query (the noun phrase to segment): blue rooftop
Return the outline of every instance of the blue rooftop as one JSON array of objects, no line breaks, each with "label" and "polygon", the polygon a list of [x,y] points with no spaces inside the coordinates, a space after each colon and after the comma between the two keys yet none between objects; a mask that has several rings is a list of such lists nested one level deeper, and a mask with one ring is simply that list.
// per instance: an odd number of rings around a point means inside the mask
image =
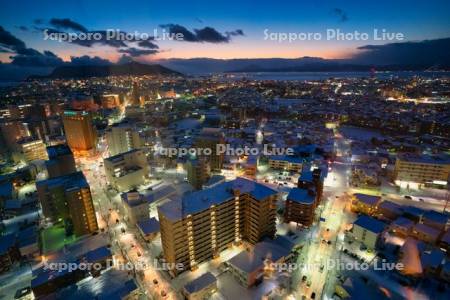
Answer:
[{"label": "blue rooftop", "polygon": [[110,250],[105,246],[98,248],[90,251],[84,255],[81,259],[81,260],[85,259],[88,262],[92,262],[92,263],[105,259],[112,256],[112,254]]},{"label": "blue rooftop", "polygon": [[0,236],[0,254],[4,254],[8,252],[10,248],[11,248],[14,246],[16,239],[15,234],[7,234],[9,235]]},{"label": "blue rooftop", "polygon": [[362,214],[354,223],[354,225],[357,225],[366,229],[374,233],[380,233],[385,230],[386,224],[373,218],[363,215]]},{"label": "blue rooftop", "polygon": [[292,188],[287,197],[287,199],[298,203],[305,204],[313,204],[315,200],[315,196],[310,194],[310,192],[306,189],[296,188]]},{"label": "blue rooftop", "polygon": [[79,188],[85,188],[89,187],[89,185],[83,173],[81,172],[76,172],[71,174],[57,177],[44,180],[36,182],[36,186],[45,186],[43,185],[51,186],[55,186],[64,185],[65,189],[68,189],[76,187]]},{"label": "blue rooftop", "polygon": [[208,272],[207,272],[190,282],[184,286],[187,292],[192,293],[198,292],[212,284],[216,283],[217,279],[216,278],[212,273]]},{"label": "blue rooftop", "polygon": [[55,158],[59,156],[66,155],[71,155],[72,153],[71,149],[70,148],[67,144],[58,144],[60,145],[49,146],[47,147],[47,151],[49,159],[51,159]]},{"label": "blue rooftop", "polygon": [[141,221],[140,220],[137,224],[138,227],[145,235],[154,233],[159,232],[160,228],[160,225],[157,219],[153,217],[153,218],[148,219]]}]

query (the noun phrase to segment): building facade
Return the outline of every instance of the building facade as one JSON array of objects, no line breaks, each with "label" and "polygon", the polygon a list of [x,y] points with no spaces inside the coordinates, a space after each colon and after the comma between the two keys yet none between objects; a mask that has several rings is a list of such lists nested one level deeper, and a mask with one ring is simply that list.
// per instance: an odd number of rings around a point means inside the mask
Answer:
[{"label": "building facade", "polygon": [[47,147],[47,151],[49,160],[45,163],[49,179],[52,178],[71,174],[76,172],[76,167],[74,157],[72,152],[70,148],[67,144],[60,144],[56,145]]},{"label": "building facade", "polygon": [[104,166],[107,180],[109,184],[119,191],[127,191],[136,187],[139,185],[144,183],[149,176],[149,167],[146,156],[142,150],[138,149],[135,149],[104,159]]},{"label": "building facade", "polygon": [[64,111],[63,118],[62,116],[64,128],[67,143],[75,155],[87,155],[96,151],[97,135],[93,125],[91,113],[84,111],[78,111],[73,110],[69,111]]},{"label": "building facade", "polygon": [[188,181],[194,188],[198,190],[202,188],[203,184],[207,182],[210,177],[211,173],[210,166],[209,162],[204,158],[193,160],[188,160],[186,164],[187,176]]},{"label": "building facade", "polygon": [[38,197],[41,204],[44,216],[53,222],[64,221],[67,228],[72,228],[75,235],[79,236],[96,232],[98,228],[90,187],[85,178],[82,172],[77,172],[72,174],[40,181],[36,183]]},{"label": "building facade", "polygon": [[[175,264],[179,263],[183,265],[184,269],[196,269],[198,264],[218,256],[221,252],[234,243],[246,242],[253,245],[265,237],[273,238],[275,234],[277,192],[265,186],[243,178],[238,178],[232,181],[222,183],[212,188],[191,193],[181,199],[168,202],[158,208],[162,243],[164,256],[167,262]],[[181,271],[173,269],[171,274],[175,275]]]},{"label": "building facade", "polygon": [[121,122],[123,123],[114,124],[105,134],[108,147],[110,155],[112,156],[129,151],[133,149],[137,149],[142,146],[141,141],[139,134],[130,124],[126,122]]},{"label": "building facade", "polygon": [[427,185],[448,186],[448,182],[450,173],[450,158],[447,156],[425,156],[427,155],[420,156],[404,154],[397,156],[394,172],[394,180],[397,185],[403,188],[417,189]]}]

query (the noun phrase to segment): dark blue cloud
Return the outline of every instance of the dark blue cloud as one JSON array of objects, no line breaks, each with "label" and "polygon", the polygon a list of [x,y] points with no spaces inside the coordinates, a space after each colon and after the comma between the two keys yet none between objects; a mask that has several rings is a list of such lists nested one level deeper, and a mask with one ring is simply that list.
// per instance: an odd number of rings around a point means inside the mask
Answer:
[{"label": "dark blue cloud", "polygon": [[71,59],[70,64],[73,65],[111,65],[112,63],[108,60],[97,56],[93,57],[92,57],[85,55],[84,56],[76,57],[72,56]]},{"label": "dark blue cloud", "polygon": [[339,8],[334,8],[332,11],[333,14],[338,17],[340,22],[344,22],[348,21],[348,17],[346,12],[343,9]]},{"label": "dark blue cloud", "polygon": [[393,43],[381,45],[367,45],[359,47],[357,48],[361,51],[351,59],[358,62],[382,65],[387,65],[391,64],[402,65],[415,65],[432,66],[436,65],[445,66],[450,66],[450,57],[448,53],[450,53],[450,38],[445,38],[443,39],[427,40],[415,42],[407,42]]},{"label": "dark blue cloud", "polygon": [[87,28],[80,24],[74,21],[67,18],[60,19],[56,18],[52,18],[49,22],[49,24],[56,28],[61,29],[68,30],[72,30],[82,32],[88,32]]},{"label": "dark blue cloud", "polygon": [[118,52],[121,53],[126,54],[132,57],[138,57],[138,56],[154,54],[158,53],[158,50],[152,49],[140,49],[132,47],[124,49],[119,49]]},{"label": "dark blue cloud", "polygon": [[153,49],[157,49],[159,48],[158,45],[154,44],[154,43],[149,41],[149,40],[138,41],[138,46],[143,47],[141,48]]},{"label": "dark blue cloud", "polygon": [[214,28],[208,26],[201,29],[195,29],[192,31],[181,25],[177,24],[164,24],[159,26],[167,30],[168,30],[170,34],[181,34],[183,37],[183,41],[190,42],[195,42],[218,43],[227,43],[231,41],[231,37],[235,36],[244,35],[243,31],[240,29],[222,34]]}]

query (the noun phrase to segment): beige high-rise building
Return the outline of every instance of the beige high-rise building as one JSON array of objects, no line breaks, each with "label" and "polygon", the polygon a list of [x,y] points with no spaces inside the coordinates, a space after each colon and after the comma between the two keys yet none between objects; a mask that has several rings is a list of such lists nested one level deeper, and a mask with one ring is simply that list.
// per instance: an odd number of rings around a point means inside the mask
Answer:
[{"label": "beige high-rise building", "polygon": [[65,134],[67,143],[75,155],[86,155],[96,151],[97,134],[93,125],[91,113],[84,111],[79,111],[71,110],[69,111],[64,111],[63,118],[62,116],[63,121]]},{"label": "beige high-rise building", "polygon": [[133,149],[137,149],[141,147],[141,139],[138,132],[127,122],[123,122],[112,125],[110,129],[106,133],[106,139],[108,146],[109,152],[111,156],[126,152]]},{"label": "beige high-rise building", "polygon": [[404,154],[402,155],[398,155],[396,160],[394,172],[394,179],[396,184],[403,188],[410,188],[415,189],[420,188],[425,185],[437,185],[443,187],[447,186],[448,184],[450,173],[450,157],[445,155],[430,156],[426,155],[421,155],[421,156],[409,154]]},{"label": "beige high-rise building", "polygon": [[[164,256],[168,263],[182,264],[185,269],[195,269],[201,263],[218,256],[221,252],[234,243],[246,242],[253,245],[265,237],[273,238],[276,231],[276,210],[277,192],[263,185],[244,178],[238,178],[232,181],[219,184],[211,188],[199,191],[186,195],[182,199],[169,201],[158,208],[162,244]],[[173,268],[172,274],[176,275],[182,271]]]},{"label": "beige high-rise building", "polygon": [[98,228],[90,187],[85,178],[82,172],[77,172],[72,174],[53,178],[37,182],[36,184],[39,200],[42,206],[44,216],[54,222],[63,221],[68,226],[73,226],[73,231],[75,235],[79,236],[95,232]]}]

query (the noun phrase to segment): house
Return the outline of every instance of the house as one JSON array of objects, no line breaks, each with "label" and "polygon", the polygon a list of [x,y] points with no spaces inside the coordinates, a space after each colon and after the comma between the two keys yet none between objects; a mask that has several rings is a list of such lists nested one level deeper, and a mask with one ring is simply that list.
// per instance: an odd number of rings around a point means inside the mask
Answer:
[{"label": "house", "polygon": [[445,260],[445,253],[441,250],[437,248],[434,248],[430,251],[426,251],[421,254],[422,267],[427,274],[436,276],[440,273],[442,265]]},{"label": "house", "polygon": [[215,276],[211,273],[207,272],[185,285],[182,291],[183,295],[189,300],[196,300],[209,299],[217,290],[217,280]]},{"label": "house", "polygon": [[431,244],[435,244],[438,240],[440,232],[436,229],[427,225],[423,224],[416,224],[413,228],[411,234],[411,236],[416,238],[420,240]]},{"label": "house", "polygon": [[377,212],[376,214],[379,219],[388,220],[392,221],[396,219],[403,214],[402,213],[401,205],[395,203],[390,201],[382,201],[378,206]]},{"label": "house", "polygon": [[447,231],[441,238],[439,242],[439,247],[446,250],[449,254],[450,252],[450,230],[447,230]]},{"label": "house", "polygon": [[352,239],[360,242],[369,249],[375,249],[379,242],[380,242],[380,238],[386,227],[386,224],[373,218],[363,215],[362,215],[353,223],[353,227],[349,233],[349,235]]},{"label": "house", "polygon": [[268,263],[282,263],[289,260],[293,246],[295,246],[285,238],[280,236],[273,240],[265,240],[256,244],[253,249],[248,251],[244,250],[226,262],[226,265],[230,267],[231,273],[239,283],[246,287],[250,287],[262,281]]},{"label": "house", "polygon": [[435,211],[428,211],[423,214],[422,219],[422,223],[429,226],[434,228],[440,231],[444,231],[447,227],[447,224],[449,220],[449,216],[445,214]]},{"label": "house", "polygon": [[159,232],[160,230],[160,225],[157,219],[153,217],[151,218],[142,220],[137,223],[137,227],[140,233],[145,240],[148,241],[152,240]]},{"label": "house", "polygon": [[404,217],[400,217],[390,224],[389,229],[396,235],[402,237],[406,237],[410,235],[415,224],[413,221]]},{"label": "house", "polygon": [[362,213],[368,215],[373,215],[377,210],[377,208],[381,201],[381,197],[359,193],[355,193],[352,197],[352,202],[351,207],[352,211],[356,212],[357,213]]}]

